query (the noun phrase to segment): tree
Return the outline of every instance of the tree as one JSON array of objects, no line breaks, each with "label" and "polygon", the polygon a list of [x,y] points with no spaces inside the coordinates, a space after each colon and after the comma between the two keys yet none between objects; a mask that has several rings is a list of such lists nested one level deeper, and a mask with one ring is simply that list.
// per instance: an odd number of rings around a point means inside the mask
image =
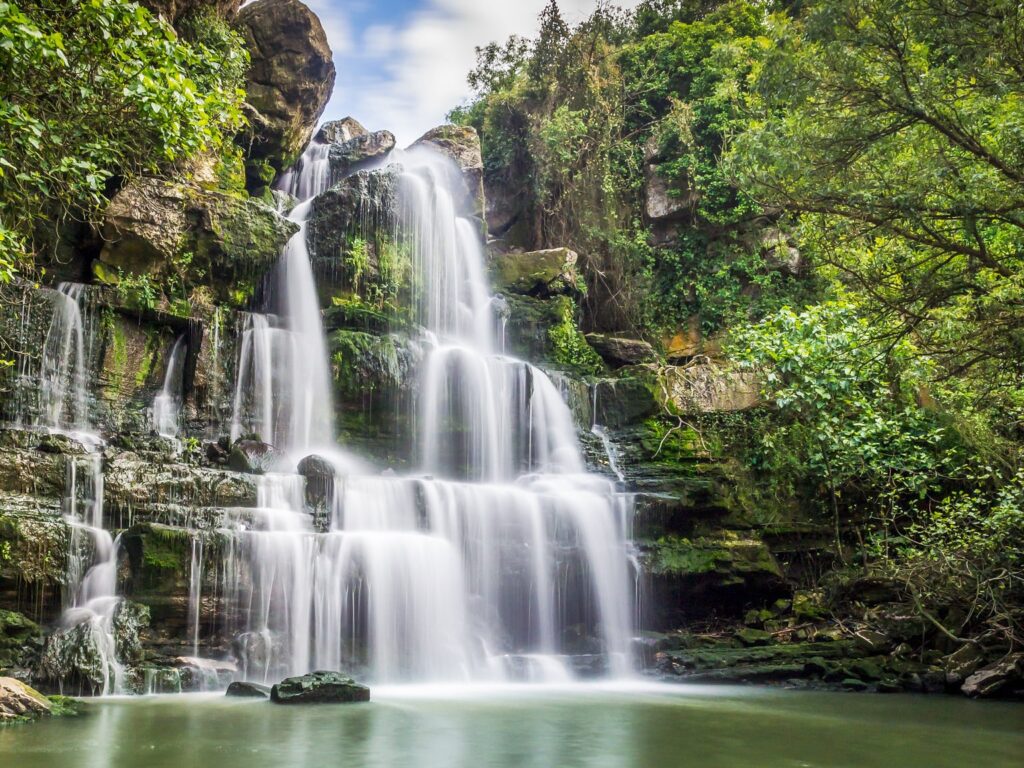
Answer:
[{"label": "tree", "polygon": [[1024,367],[1024,29],[1024,9],[1011,0],[832,0],[812,4],[800,19],[774,16],[772,46],[757,74],[748,127],[732,142],[731,167],[750,193],[766,206],[780,206],[802,215],[805,242],[822,266],[830,266],[841,281],[855,289],[892,342],[911,336],[922,353],[942,362],[937,377],[947,380],[978,369],[977,375],[1006,389],[1020,389]]},{"label": "tree", "polygon": [[198,26],[192,43],[180,40],[172,28],[129,0],[87,0],[71,3],[60,0],[26,0],[19,5],[0,1],[0,159],[0,276],[9,278],[16,263],[27,266],[32,252],[67,219],[88,221],[102,210],[114,179],[153,171],[205,151],[216,149],[241,126],[242,80],[248,59],[239,37],[221,21],[210,19]]}]

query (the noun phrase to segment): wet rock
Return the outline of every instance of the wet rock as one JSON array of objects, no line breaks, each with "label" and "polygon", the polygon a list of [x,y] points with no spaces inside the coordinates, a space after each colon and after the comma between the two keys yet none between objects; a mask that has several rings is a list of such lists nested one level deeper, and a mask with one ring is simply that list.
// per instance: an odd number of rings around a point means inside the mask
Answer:
[{"label": "wet rock", "polygon": [[234,443],[227,461],[228,468],[236,472],[251,474],[262,474],[270,468],[278,456],[273,446],[256,439],[240,439]]},{"label": "wet rock", "polygon": [[645,363],[651,363],[658,361],[658,356],[651,344],[643,340],[627,338],[605,334],[587,333],[586,340],[608,365],[614,368]]},{"label": "wet rock", "polygon": [[317,671],[303,676],[288,678],[272,687],[270,697],[272,702],[280,704],[368,702],[370,698],[370,689],[337,672]]},{"label": "wet rock", "polygon": [[946,657],[943,662],[946,672],[946,680],[948,685],[958,687],[974,672],[985,663],[985,657],[980,648],[974,643],[967,643],[955,652]]},{"label": "wet rock", "polygon": [[323,508],[328,506],[333,498],[335,474],[333,465],[321,456],[315,455],[305,456],[298,464],[297,472],[305,478],[305,496],[307,505],[312,508]]},{"label": "wet rock", "polygon": [[362,167],[375,161],[383,159],[396,145],[395,136],[390,132],[385,130],[354,136],[346,141],[332,144],[328,155],[332,179],[337,181],[358,170]]},{"label": "wet rock", "polygon": [[254,698],[269,699],[272,687],[258,683],[242,681],[234,681],[228,687],[225,694],[227,697]]},{"label": "wet rock", "polygon": [[115,675],[113,660],[105,652],[100,630],[90,621],[84,620],[70,627],[58,629],[47,638],[36,674],[39,679],[61,686],[62,690],[74,690],[86,695],[96,695],[103,691],[105,681],[113,682]]},{"label": "wet rock", "polygon": [[751,647],[768,645],[772,641],[772,637],[771,633],[757,629],[748,627],[735,632],[735,637],[745,646]]},{"label": "wet rock", "polygon": [[987,698],[1000,696],[1024,688],[1024,653],[1016,653],[1008,656],[975,672],[967,677],[960,689],[963,693],[973,698]]},{"label": "wet rock", "polygon": [[52,704],[46,697],[25,683],[10,677],[0,677],[0,724],[24,720],[30,720],[51,714]]},{"label": "wet rock", "polygon": [[497,291],[543,298],[559,295],[576,295],[582,292],[580,279],[577,271],[578,253],[567,248],[554,248],[545,250],[522,253],[512,252],[496,256],[489,265],[493,285]]},{"label": "wet rock", "polygon": [[222,689],[229,684],[237,673],[237,666],[234,662],[190,656],[182,656],[174,659],[173,663],[179,670],[181,677],[181,690],[196,691],[205,691]]},{"label": "wet rock", "polygon": [[354,138],[367,135],[369,131],[350,115],[340,120],[329,121],[323,124],[316,135],[316,141],[327,144],[342,144]]},{"label": "wet rock", "polygon": [[6,671],[16,667],[24,667],[26,661],[30,658],[34,645],[40,641],[42,632],[39,626],[21,613],[8,610],[0,609],[0,672]]},{"label": "wet rock", "polygon": [[140,662],[143,656],[143,651],[140,634],[150,623],[150,611],[148,606],[130,600],[122,599],[118,603],[113,615],[112,622],[116,657],[122,664],[132,664]]},{"label": "wet rock", "polygon": [[866,691],[869,687],[868,683],[865,682],[856,678],[845,678],[840,683],[843,689],[857,692]]},{"label": "wet rock", "polygon": [[246,39],[251,59],[246,85],[247,101],[256,112],[250,116],[253,131],[248,149],[247,177],[251,189],[258,189],[270,185],[271,173],[278,173],[293,164],[309,141],[333,89],[335,70],[327,37],[317,16],[299,0],[259,0],[242,8],[235,23]]},{"label": "wet rock", "polygon": [[459,207],[475,216],[482,218],[484,213],[483,164],[479,138],[474,128],[468,126],[444,125],[430,130],[416,141],[410,148],[425,147],[441,153],[453,161],[458,167],[462,175],[464,198],[455,202]]},{"label": "wet rock", "polygon": [[855,633],[854,639],[858,646],[871,653],[886,653],[892,648],[893,644],[891,638],[887,635],[883,633],[868,629],[864,629]]}]

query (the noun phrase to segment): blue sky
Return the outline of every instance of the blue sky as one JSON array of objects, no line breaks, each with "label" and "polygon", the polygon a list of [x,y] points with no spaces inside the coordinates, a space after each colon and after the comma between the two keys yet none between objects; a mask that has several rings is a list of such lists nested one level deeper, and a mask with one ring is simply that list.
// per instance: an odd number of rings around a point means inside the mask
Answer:
[{"label": "blue sky", "polygon": [[[351,115],[371,130],[388,129],[395,133],[400,145],[408,145],[428,129],[443,122],[445,113],[470,95],[464,77],[475,62],[474,47],[496,40],[503,41],[511,34],[533,36],[537,29],[537,17],[548,0],[325,0],[303,0],[320,16],[334,53],[337,75],[334,94],[322,119],[327,120]],[[567,21],[573,23],[585,18],[596,5],[596,0],[560,0],[560,6]],[[617,4],[627,7],[636,5],[638,0],[626,0]]]}]

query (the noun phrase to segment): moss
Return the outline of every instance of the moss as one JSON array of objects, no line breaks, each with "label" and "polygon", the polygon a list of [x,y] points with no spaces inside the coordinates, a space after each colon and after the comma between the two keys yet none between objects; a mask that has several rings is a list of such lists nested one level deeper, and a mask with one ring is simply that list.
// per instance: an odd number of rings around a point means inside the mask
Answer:
[{"label": "moss", "polygon": [[778,564],[765,544],[755,539],[743,538],[731,531],[720,531],[717,535],[692,539],[673,536],[665,536],[645,546],[649,554],[648,567],[652,573],[679,576],[691,576],[714,573],[727,578],[736,578],[742,582],[744,576],[758,574],[782,579],[782,574]]},{"label": "moss", "polygon": [[51,716],[58,717],[74,717],[82,714],[83,702],[78,699],[72,697],[60,695],[51,695],[47,697],[51,705],[50,712]]},{"label": "moss", "polygon": [[152,526],[144,533],[142,550],[143,560],[146,567],[162,570],[178,571],[183,569],[185,561],[191,557],[192,538],[184,531],[167,529],[156,526]]}]

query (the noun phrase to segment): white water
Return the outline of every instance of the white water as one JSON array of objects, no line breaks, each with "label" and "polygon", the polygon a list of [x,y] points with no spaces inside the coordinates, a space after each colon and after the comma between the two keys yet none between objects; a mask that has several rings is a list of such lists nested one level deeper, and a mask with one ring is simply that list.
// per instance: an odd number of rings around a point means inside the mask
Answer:
[{"label": "white water", "polygon": [[70,434],[90,434],[86,383],[87,379],[87,360],[82,305],[84,285],[76,283],[60,283],[56,289],[42,289],[53,297],[54,308],[42,352],[39,380],[39,405],[36,424],[50,430]]},{"label": "white water", "polygon": [[161,391],[154,398],[152,406],[152,427],[160,436],[173,439],[177,437],[179,430],[179,415],[181,407],[185,355],[187,348],[185,335],[181,335],[175,341],[171,349]]},{"label": "white water", "polygon": [[[633,589],[628,551],[629,503],[606,479],[586,474],[570,412],[550,379],[538,367],[498,354],[492,303],[484,282],[483,255],[476,226],[457,212],[453,193],[460,173],[449,161],[426,151],[404,152],[398,209],[399,234],[412,256],[426,356],[421,375],[418,426],[422,476],[369,475],[330,446],[333,427],[325,345],[304,233],[311,200],[329,183],[325,148],[313,144],[284,183],[303,200],[290,215],[303,229],[288,243],[269,304],[278,311],[250,315],[243,333],[232,437],[254,432],[296,460],[314,449],[334,463],[337,473],[326,532],[319,532],[304,506],[302,478],[289,473],[261,477],[258,510],[231,510],[230,548],[218,572],[219,590],[233,609],[227,633],[235,638],[243,678],[269,680],[318,668],[349,670],[373,681],[567,680],[579,666],[619,675],[628,673]],[[198,591],[194,584],[189,623],[200,626]]]},{"label": "white water", "polygon": [[81,457],[68,457],[65,506],[65,516],[71,531],[67,593],[71,601],[60,620],[65,629],[86,625],[88,642],[96,651],[102,675],[101,695],[121,692],[124,688],[125,670],[117,656],[114,629],[115,616],[120,601],[116,588],[119,539],[114,539],[103,526],[103,478],[100,454],[91,453]]}]

